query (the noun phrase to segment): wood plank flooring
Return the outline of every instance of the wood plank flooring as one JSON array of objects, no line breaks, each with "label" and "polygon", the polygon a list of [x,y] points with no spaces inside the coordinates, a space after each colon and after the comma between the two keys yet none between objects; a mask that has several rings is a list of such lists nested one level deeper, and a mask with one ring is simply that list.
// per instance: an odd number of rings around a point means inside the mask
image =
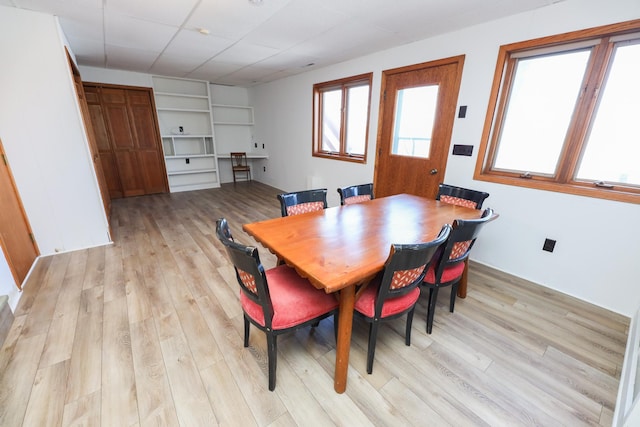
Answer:
[{"label": "wood plank flooring", "polygon": [[[42,258],[25,286],[12,327],[0,353],[0,426],[330,426],[422,426],[611,425],[629,319],[570,297],[473,263],[470,269],[468,298],[457,300],[455,313],[448,313],[448,290],[441,291],[432,335],[425,334],[426,294],[422,296],[414,318],[411,347],[404,346],[404,318],[384,325],[380,330],[372,376],[366,373],[367,326],[355,318],[347,390],[342,396],[333,391],[335,348],[332,319],[324,320],[317,329],[307,329],[279,338],[276,391],[267,391],[266,340],[261,332],[252,328],[250,348],[243,348],[241,312],[233,269],[215,235],[215,219],[226,216],[237,241],[256,244],[240,229],[244,223],[280,216],[276,189],[254,182],[223,185],[220,189],[113,200],[112,219],[115,244]],[[265,267],[275,266],[275,257],[258,245]]]}]

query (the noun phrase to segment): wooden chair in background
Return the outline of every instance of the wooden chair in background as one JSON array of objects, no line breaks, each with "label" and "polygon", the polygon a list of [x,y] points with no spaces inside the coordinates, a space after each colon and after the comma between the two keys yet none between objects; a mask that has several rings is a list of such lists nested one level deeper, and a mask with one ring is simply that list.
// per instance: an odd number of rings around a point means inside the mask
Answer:
[{"label": "wooden chair in background", "polygon": [[234,182],[236,182],[236,178],[237,174],[245,175],[247,180],[251,181],[251,171],[250,167],[248,163],[246,152],[230,152],[232,168]]}]

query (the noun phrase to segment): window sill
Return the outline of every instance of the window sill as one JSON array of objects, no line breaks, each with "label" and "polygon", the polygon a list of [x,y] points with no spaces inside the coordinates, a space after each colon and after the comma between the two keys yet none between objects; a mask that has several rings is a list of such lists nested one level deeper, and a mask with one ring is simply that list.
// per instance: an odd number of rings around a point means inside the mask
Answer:
[{"label": "window sill", "polygon": [[341,155],[337,154],[321,153],[313,153],[313,157],[318,157],[328,159],[344,161],[363,164],[366,164],[366,157],[348,156]]},{"label": "window sill", "polygon": [[531,179],[482,173],[474,173],[474,179],[477,180],[507,185],[529,188],[575,195],[609,200],[629,203],[640,204],[640,194],[629,192],[618,186],[614,186],[611,188],[603,188],[589,185],[567,184]]}]

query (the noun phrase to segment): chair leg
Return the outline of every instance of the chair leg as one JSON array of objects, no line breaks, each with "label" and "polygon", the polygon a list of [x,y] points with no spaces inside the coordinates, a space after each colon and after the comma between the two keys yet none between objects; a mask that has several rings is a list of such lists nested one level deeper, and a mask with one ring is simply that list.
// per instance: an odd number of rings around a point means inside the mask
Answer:
[{"label": "chair leg", "polygon": [[248,347],[249,345],[250,324],[249,320],[245,317],[243,315],[244,323],[244,347]]},{"label": "chair leg", "polygon": [[414,316],[415,304],[414,306],[407,314],[406,328],[405,335],[405,344],[410,347],[411,339],[411,332],[413,317]]},{"label": "chair leg", "polygon": [[376,342],[379,323],[376,319],[370,324],[369,333],[369,338],[367,360],[367,373],[370,374],[372,373],[373,362],[375,353]]},{"label": "chair leg", "polygon": [[275,389],[276,383],[276,375],[277,353],[277,336],[272,333],[267,333],[267,341],[268,363],[268,376],[269,390],[272,391]]},{"label": "chair leg", "polygon": [[318,320],[314,322],[311,325],[312,328],[315,328],[319,326],[320,321]]},{"label": "chair leg", "polygon": [[338,313],[336,312],[337,313],[333,315],[334,331],[334,338],[337,344],[338,336]]},{"label": "chair leg", "polygon": [[459,282],[457,282],[452,285],[450,300],[450,312],[454,312],[454,307],[457,293],[459,285]]},{"label": "chair leg", "polygon": [[427,314],[427,319],[426,332],[431,335],[436,303],[437,301],[438,287],[433,287],[435,288],[430,288],[429,294],[429,298]]}]

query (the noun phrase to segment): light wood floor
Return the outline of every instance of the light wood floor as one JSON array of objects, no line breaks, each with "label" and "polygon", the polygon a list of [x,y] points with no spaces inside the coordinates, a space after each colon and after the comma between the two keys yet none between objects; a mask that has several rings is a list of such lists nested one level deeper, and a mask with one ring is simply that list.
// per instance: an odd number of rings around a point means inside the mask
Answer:
[{"label": "light wood floor", "polygon": [[[629,319],[586,303],[471,263],[468,298],[457,300],[455,313],[447,312],[448,290],[441,293],[432,336],[425,333],[426,295],[422,297],[414,319],[411,348],[404,345],[404,318],[381,327],[372,376],[366,374],[366,326],[355,318],[347,392],[339,396],[332,390],[335,349],[332,320],[324,320],[316,330],[306,329],[279,339],[276,392],[267,391],[265,339],[261,332],[252,328],[250,348],[243,348],[241,313],[234,273],[214,235],[215,219],[225,215],[237,240],[248,243],[253,241],[240,230],[243,223],[280,216],[274,189],[255,182],[224,185],[221,189],[113,200],[112,227],[115,244],[42,258],[25,287],[12,328],[0,354],[0,426],[158,426],[296,426],[386,426],[413,425],[420,426],[611,425]],[[265,267],[272,267],[276,259],[260,247]]]}]

